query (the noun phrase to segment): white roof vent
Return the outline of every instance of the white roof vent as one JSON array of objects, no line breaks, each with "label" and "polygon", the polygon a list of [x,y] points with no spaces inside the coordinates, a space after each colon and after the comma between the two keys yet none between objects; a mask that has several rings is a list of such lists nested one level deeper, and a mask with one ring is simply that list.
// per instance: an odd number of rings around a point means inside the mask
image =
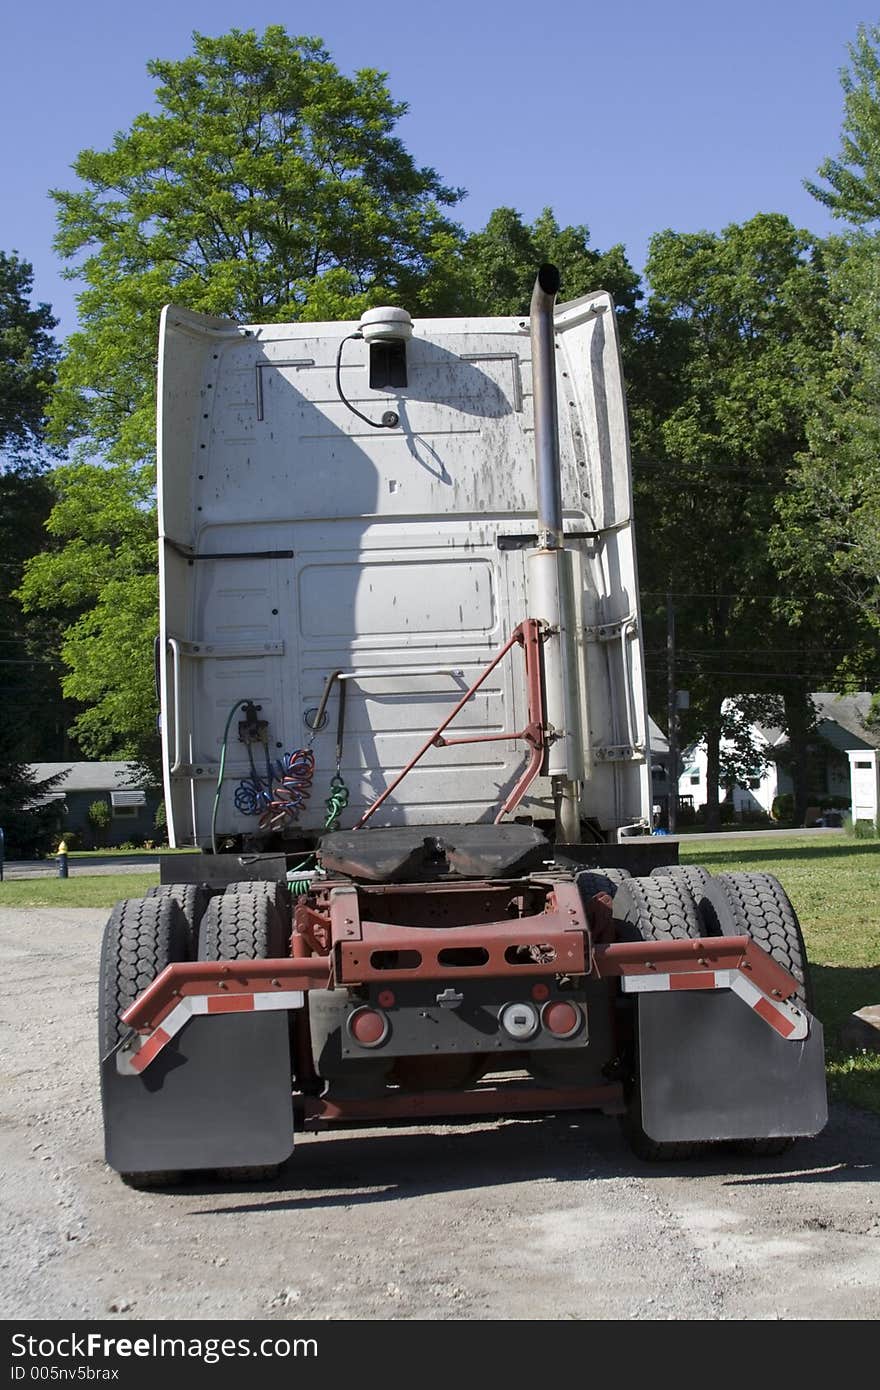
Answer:
[{"label": "white roof vent", "polygon": [[410,314],[403,308],[382,306],[368,310],[360,317],[359,328],[365,341],[369,343],[380,341],[389,342],[406,342],[412,337],[413,325]]}]

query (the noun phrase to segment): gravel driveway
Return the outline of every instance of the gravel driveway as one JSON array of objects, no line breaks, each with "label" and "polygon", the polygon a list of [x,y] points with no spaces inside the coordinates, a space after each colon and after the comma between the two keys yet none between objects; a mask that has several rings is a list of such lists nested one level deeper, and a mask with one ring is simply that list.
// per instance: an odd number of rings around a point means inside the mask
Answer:
[{"label": "gravel driveway", "polygon": [[279,1179],[267,1187],[198,1183],[173,1192],[139,1193],[126,1188],[102,1164],[95,1039],[97,957],[105,912],[85,909],[0,910],[0,946],[4,982],[1,1169],[5,1220],[0,1238],[0,1317],[10,1318],[497,1318],[584,1319],[863,1318],[880,1317],[880,1119],[839,1106],[824,1134],[776,1160],[746,1160],[719,1153],[711,1162],[649,1167],[631,1158],[613,1121],[589,1114],[304,1135]]}]

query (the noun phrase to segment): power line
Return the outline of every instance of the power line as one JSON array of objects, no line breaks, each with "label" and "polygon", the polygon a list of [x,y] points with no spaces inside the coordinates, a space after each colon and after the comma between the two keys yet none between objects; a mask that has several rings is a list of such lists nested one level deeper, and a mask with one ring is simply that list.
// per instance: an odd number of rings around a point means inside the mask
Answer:
[{"label": "power line", "polygon": [[[721,670],[714,668],[701,671],[693,668],[681,675],[701,676],[709,678],[720,677],[753,680],[780,679],[812,682],[818,688],[832,688],[839,677],[839,673],[791,672],[779,672],[753,669],[744,671]],[[646,673],[653,675],[665,675],[665,668],[654,666],[646,667]]]},{"label": "power line", "polygon": [[[837,652],[851,653],[852,649],[849,645],[836,647],[826,646],[809,648],[805,647],[788,648],[772,647],[759,648],[753,647],[743,647],[737,648],[725,646],[721,649],[713,648],[702,648],[678,647],[679,655],[721,657],[737,654],[752,654],[759,656],[763,651],[772,656],[785,655],[800,655],[807,656]],[[663,654],[663,649],[646,650],[646,655],[659,656]]]},{"label": "power line", "polygon": [[702,598],[777,599],[784,597],[788,599],[802,599],[806,601],[813,601],[817,598],[816,594],[789,594],[778,591],[768,594],[762,594],[751,592],[697,591],[654,591],[640,590],[643,595],[649,597],[665,597],[667,592],[672,592],[674,597],[687,598]]}]

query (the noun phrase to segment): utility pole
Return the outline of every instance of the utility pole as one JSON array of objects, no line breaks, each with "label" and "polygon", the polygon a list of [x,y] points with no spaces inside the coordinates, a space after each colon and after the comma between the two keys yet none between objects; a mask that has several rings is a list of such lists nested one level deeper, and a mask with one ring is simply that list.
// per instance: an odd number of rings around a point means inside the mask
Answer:
[{"label": "utility pole", "polygon": [[669,767],[668,776],[669,791],[668,800],[668,829],[670,834],[675,834],[677,827],[678,778],[678,708],[675,649],[675,611],[672,594],[667,592],[667,674]]}]

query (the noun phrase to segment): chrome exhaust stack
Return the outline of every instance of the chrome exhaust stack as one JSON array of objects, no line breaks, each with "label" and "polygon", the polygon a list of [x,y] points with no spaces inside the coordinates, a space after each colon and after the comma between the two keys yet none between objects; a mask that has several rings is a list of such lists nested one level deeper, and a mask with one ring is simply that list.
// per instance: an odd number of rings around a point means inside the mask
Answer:
[{"label": "chrome exhaust stack", "polygon": [[540,266],[532,294],[530,316],[538,533],[537,549],[527,555],[530,615],[544,622],[546,635],[543,649],[545,701],[549,738],[545,774],[550,776],[554,799],[556,842],[574,843],[580,840],[579,782],[583,776],[583,757],[578,715],[577,664],[570,557],[564,547],[563,515],[556,379],[554,309],[561,276],[555,266],[547,264]]}]

